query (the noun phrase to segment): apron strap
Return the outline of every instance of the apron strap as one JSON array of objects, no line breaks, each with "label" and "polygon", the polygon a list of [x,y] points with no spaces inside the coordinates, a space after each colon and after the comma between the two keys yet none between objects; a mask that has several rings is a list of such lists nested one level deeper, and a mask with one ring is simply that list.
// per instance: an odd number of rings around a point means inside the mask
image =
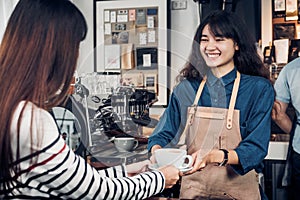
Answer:
[{"label": "apron strap", "polygon": [[200,98],[202,92],[205,84],[206,82],[206,75],[201,82],[195,97],[194,102],[191,106],[191,108],[194,108],[188,112],[192,114],[189,114],[188,119],[186,123],[187,124],[191,125],[193,122],[194,117],[196,113],[198,105],[198,102]]},{"label": "apron strap", "polygon": [[199,100],[205,84],[206,82],[206,75],[201,82],[197,92],[196,96],[194,100],[194,102],[192,106],[196,106],[197,108],[198,102]]},{"label": "apron strap", "polygon": [[[191,106],[191,111],[190,113],[187,109],[188,115],[184,130],[183,131],[179,140],[178,145],[184,145],[185,143],[186,133],[188,129],[189,125],[191,125],[193,122],[194,117],[197,110],[198,101],[199,101],[201,94],[203,90],[204,86],[206,82],[206,76],[205,76],[200,84],[200,85],[196,94],[196,98],[195,96],[194,102]],[[186,146],[183,146],[183,148],[186,148]]]},{"label": "apron strap", "polygon": [[233,114],[236,101],[238,91],[240,80],[240,74],[237,70],[237,76],[234,82],[234,84],[231,96],[229,107],[227,118],[227,126],[226,124],[227,129],[231,129],[232,128]]},{"label": "apron strap", "polygon": [[[194,101],[191,107],[195,109],[188,111],[188,117],[186,122],[185,127],[181,136],[179,140],[178,145],[182,145],[185,144],[185,139],[188,128],[193,122],[194,117],[197,110],[197,106],[206,81],[206,75],[201,82],[195,97]],[[232,123],[234,108],[238,91],[240,80],[240,74],[237,70],[237,76],[234,82],[234,84],[230,101],[228,113],[227,118],[227,123],[226,125],[227,129],[231,129],[232,127]]]}]

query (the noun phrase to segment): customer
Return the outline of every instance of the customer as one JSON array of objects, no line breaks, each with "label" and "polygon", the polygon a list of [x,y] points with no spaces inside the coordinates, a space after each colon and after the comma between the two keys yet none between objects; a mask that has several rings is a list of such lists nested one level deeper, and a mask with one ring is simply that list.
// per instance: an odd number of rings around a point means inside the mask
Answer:
[{"label": "customer", "polygon": [[[276,123],[283,131],[287,133],[291,133],[291,140],[290,147],[291,149],[289,157],[291,165],[291,174],[290,176],[291,180],[290,184],[291,188],[291,199],[299,199],[300,193],[300,125],[300,93],[299,95],[300,87],[300,79],[299,81],[300,73],[300,58],[298,58],[284,66],[275,82],[274,86],[276,93],[276,100],[273,107],[272,116],[273,119]],[[292,122],[286,112],[288,107],[290,102],[295,110],[296,116],[293,133],[292,130]]]},{"label": "customer", "polygon": [[63,101],[67,93],[75,70],[76,62],[79,52],[79,43],[85,38],[87,30],[86,23],[81,12],[68,0],[20,0],[12,14],[7,26],[0,49],[0,106],[1,110],[0,119],[0,198],[15,198],[22,199],[26,198],[99,199],[143,199],[160,192],[166,187],[171,187],[179,178],[179,171],[173,166],[162,168],[158,171],[141,173],[131,177],[126,177],[127,173],[138,173],[147,162],[130,165],[127,169],[124,165],[98,171],[86,163],[84,159],[74,154],[59,135],[57,128],[53,119],[47,111]]},{"label": "customer", "polygon": [[[241,19],[233,13],[222,11],[214,11],[205,18],[199,26],[195,35],[190,58],[186,66],[181,72],[181,81],[173,90],[169,104],[149,140],[148,147],[152,153],[157,149],[168,146],[172,147],[177,144],[180,138],[186,137],[187,152],[192,155],[194,159],[193,169],[187,175],[182,177],[180,196],[184,198],[194,199],[198,198],[208,198],[257,199],[264,198],[264,194],[260,196],[256,173],[262,172],[263,166],[262,162],[268,151],[268,145],[270,136],[271,112],[274,99],[274,93],[271,82],[268,80],[269,72],[264,66],[257,52],[254,41],[247,30],[245,25]],[[191,118],[186,119],[188,107]],[[201,96],[201,85],[204,89]]]}]

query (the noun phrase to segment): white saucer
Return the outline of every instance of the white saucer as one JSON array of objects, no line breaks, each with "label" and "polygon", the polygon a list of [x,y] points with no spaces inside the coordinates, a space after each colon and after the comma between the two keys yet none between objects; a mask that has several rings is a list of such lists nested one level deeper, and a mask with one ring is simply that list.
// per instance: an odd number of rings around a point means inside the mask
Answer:
[{"label": "white saucer", "polygon": [[[152,164],[148,165],[148,168],[151,170],[158,170],[159,167],[157,163]],[[180,171],[184,173],[189,171],[193,169],[193,167],[188,167],[182,166],[184,167],[179,168]]]},{"label": "white saucer", "polygon": [[182,166],[184,167],[179,168],[180,171],[184,173],[189,171],[193,169],[192,165],[191,167],[189,167],[186,165]]}]

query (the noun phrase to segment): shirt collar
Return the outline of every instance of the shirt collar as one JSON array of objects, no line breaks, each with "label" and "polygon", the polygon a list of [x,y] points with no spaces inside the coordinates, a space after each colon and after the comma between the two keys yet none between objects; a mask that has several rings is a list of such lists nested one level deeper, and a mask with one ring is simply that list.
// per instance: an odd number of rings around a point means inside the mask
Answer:
[{"label": "shirt collar", "polygon": [[225,86],[231,83],[235,80],[237,71],[235,67],[233,70],[222,77],[221,78],[217,78],[216,76],[214,76],[210,69],[207,74],[207,83],[212,86],[218,82],[218,81],[221,82],[222,85]]}]

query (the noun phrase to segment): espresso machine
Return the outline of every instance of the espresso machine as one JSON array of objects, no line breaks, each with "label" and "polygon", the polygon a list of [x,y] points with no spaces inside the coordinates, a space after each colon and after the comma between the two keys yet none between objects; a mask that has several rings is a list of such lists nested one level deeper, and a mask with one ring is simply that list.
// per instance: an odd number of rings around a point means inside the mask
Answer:
[{"label": "espresso machine", "polygon": [[104,131],[107,135],[112,136],[123,136],[121,135],[142,136],[142,126],[153,127],[156,125],[156,121],[150,118],[149,112],[149,108],[157,101],[156,94],[145,89],[138,89],[131,86],[121,86],[116,88],[112,94],[108,96],[108,98],[102,101],[103,105],[99,106],[94,117],[94,124],[96,124],[96,128],[99,128]]}]

